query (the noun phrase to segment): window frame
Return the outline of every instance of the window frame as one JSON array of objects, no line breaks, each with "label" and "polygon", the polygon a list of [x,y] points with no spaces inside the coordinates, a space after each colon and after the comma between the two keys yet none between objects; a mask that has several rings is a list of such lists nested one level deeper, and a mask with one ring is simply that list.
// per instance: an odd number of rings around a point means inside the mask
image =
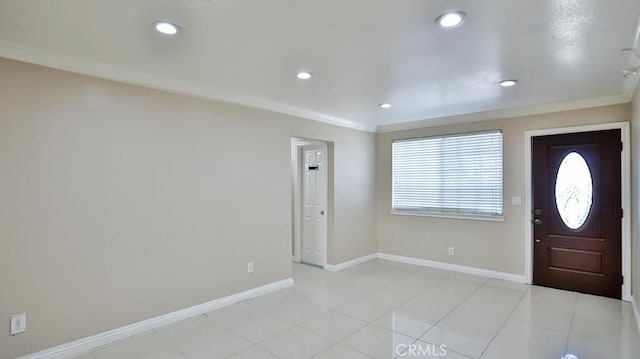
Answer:
[{"label": "window frame", "polygon": [[[504,182],[504,132],[500,129],[494,130],[478,131],[470,132],[452,133],[440,135],[425,136],[409,138],[401,138],[392,140],[391,147],[391,214],[396,215],[421,216],[426,217],[445,218],[464,219],[488,221],[501,222],[505,221],[504,211],[505,207]],[[396,184],[395,175],[395,167],[394,144],[400,142],[406,142],[423,140],[428,139],[440,139],[454,137],[461,137],[482,134],[488,134],[495,133],[500,134],[501,167],[500,172],[501,181],[500,185],[501,201],[500,206],[501,214],[496,214],[472,213],[458,212],[455,210],[448,210],[445,208],[416,209],[402,208],[394,208],[395,196],[396,195],[395,188]],[[442,186],[437,189],[441,190]]]}]

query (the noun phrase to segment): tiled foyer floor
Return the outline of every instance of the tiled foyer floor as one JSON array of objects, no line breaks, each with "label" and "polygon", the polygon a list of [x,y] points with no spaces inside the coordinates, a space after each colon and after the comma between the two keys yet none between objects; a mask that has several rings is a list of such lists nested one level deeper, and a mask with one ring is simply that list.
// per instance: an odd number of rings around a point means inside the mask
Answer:
[{"label": "tiled foyer floor", "polygon": [[[380,260],[375,260],[338,273],[330,273],[310,266],[294,265],[295,287],[250,300],[124,340],[96,350],[79,358],[108,359],[248,358],[317,359],[415,358],[429,351],[446,359],[483,358],[562,359],[567,353],[567,359],[640,359],[640,338],[630,304],[615,300],[540,287],[524,285]],[[440,349],[440,344],[445,344],[446,356]],[[404,348],[414,349],[413,354]]]}]

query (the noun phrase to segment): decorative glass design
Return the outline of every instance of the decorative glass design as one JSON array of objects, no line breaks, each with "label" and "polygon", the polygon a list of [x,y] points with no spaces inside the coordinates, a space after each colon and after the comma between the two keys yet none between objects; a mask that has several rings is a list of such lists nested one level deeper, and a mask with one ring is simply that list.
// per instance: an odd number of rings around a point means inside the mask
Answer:
[{"label": "decorative glass design", "polygon": [[592,176],[588,166],[584,158],[578,152],[571,152],[564,157],[559,167],[556,179],[555,192],[556,205],[561,218],[567,227],[574,230],[583,226],[587,219],[591,210],[593,197],[593,185]]}]

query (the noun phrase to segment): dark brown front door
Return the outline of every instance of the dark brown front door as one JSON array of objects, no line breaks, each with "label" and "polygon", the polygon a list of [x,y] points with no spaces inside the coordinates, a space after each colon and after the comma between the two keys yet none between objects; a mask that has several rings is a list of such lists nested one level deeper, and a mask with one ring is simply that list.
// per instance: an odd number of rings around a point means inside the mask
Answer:
[{"label": "dark brown front door", "polygon": [[534,261],[533,284],[617,298],[621,297],[622,272],[621,257],[621,130],[600,131],[533,137],[533,181]]}]

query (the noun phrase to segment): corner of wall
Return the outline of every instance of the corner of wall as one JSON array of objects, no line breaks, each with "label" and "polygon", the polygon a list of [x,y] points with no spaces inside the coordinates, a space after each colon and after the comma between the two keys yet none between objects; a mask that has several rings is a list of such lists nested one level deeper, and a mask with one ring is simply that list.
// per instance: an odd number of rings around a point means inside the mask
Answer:
[{"label": "corner of wall", "polygon": [[631,160],[632,164],[631,183],[631,201],[632,205],[631,222],[631,231],[632,259],[631,263],[632,267],[632,294],[634,301],[634,308],[637,314],[637,304],[640,303],[640,245],[638,242],[640,234],[640,86],[637,86],[631,100]]}]

